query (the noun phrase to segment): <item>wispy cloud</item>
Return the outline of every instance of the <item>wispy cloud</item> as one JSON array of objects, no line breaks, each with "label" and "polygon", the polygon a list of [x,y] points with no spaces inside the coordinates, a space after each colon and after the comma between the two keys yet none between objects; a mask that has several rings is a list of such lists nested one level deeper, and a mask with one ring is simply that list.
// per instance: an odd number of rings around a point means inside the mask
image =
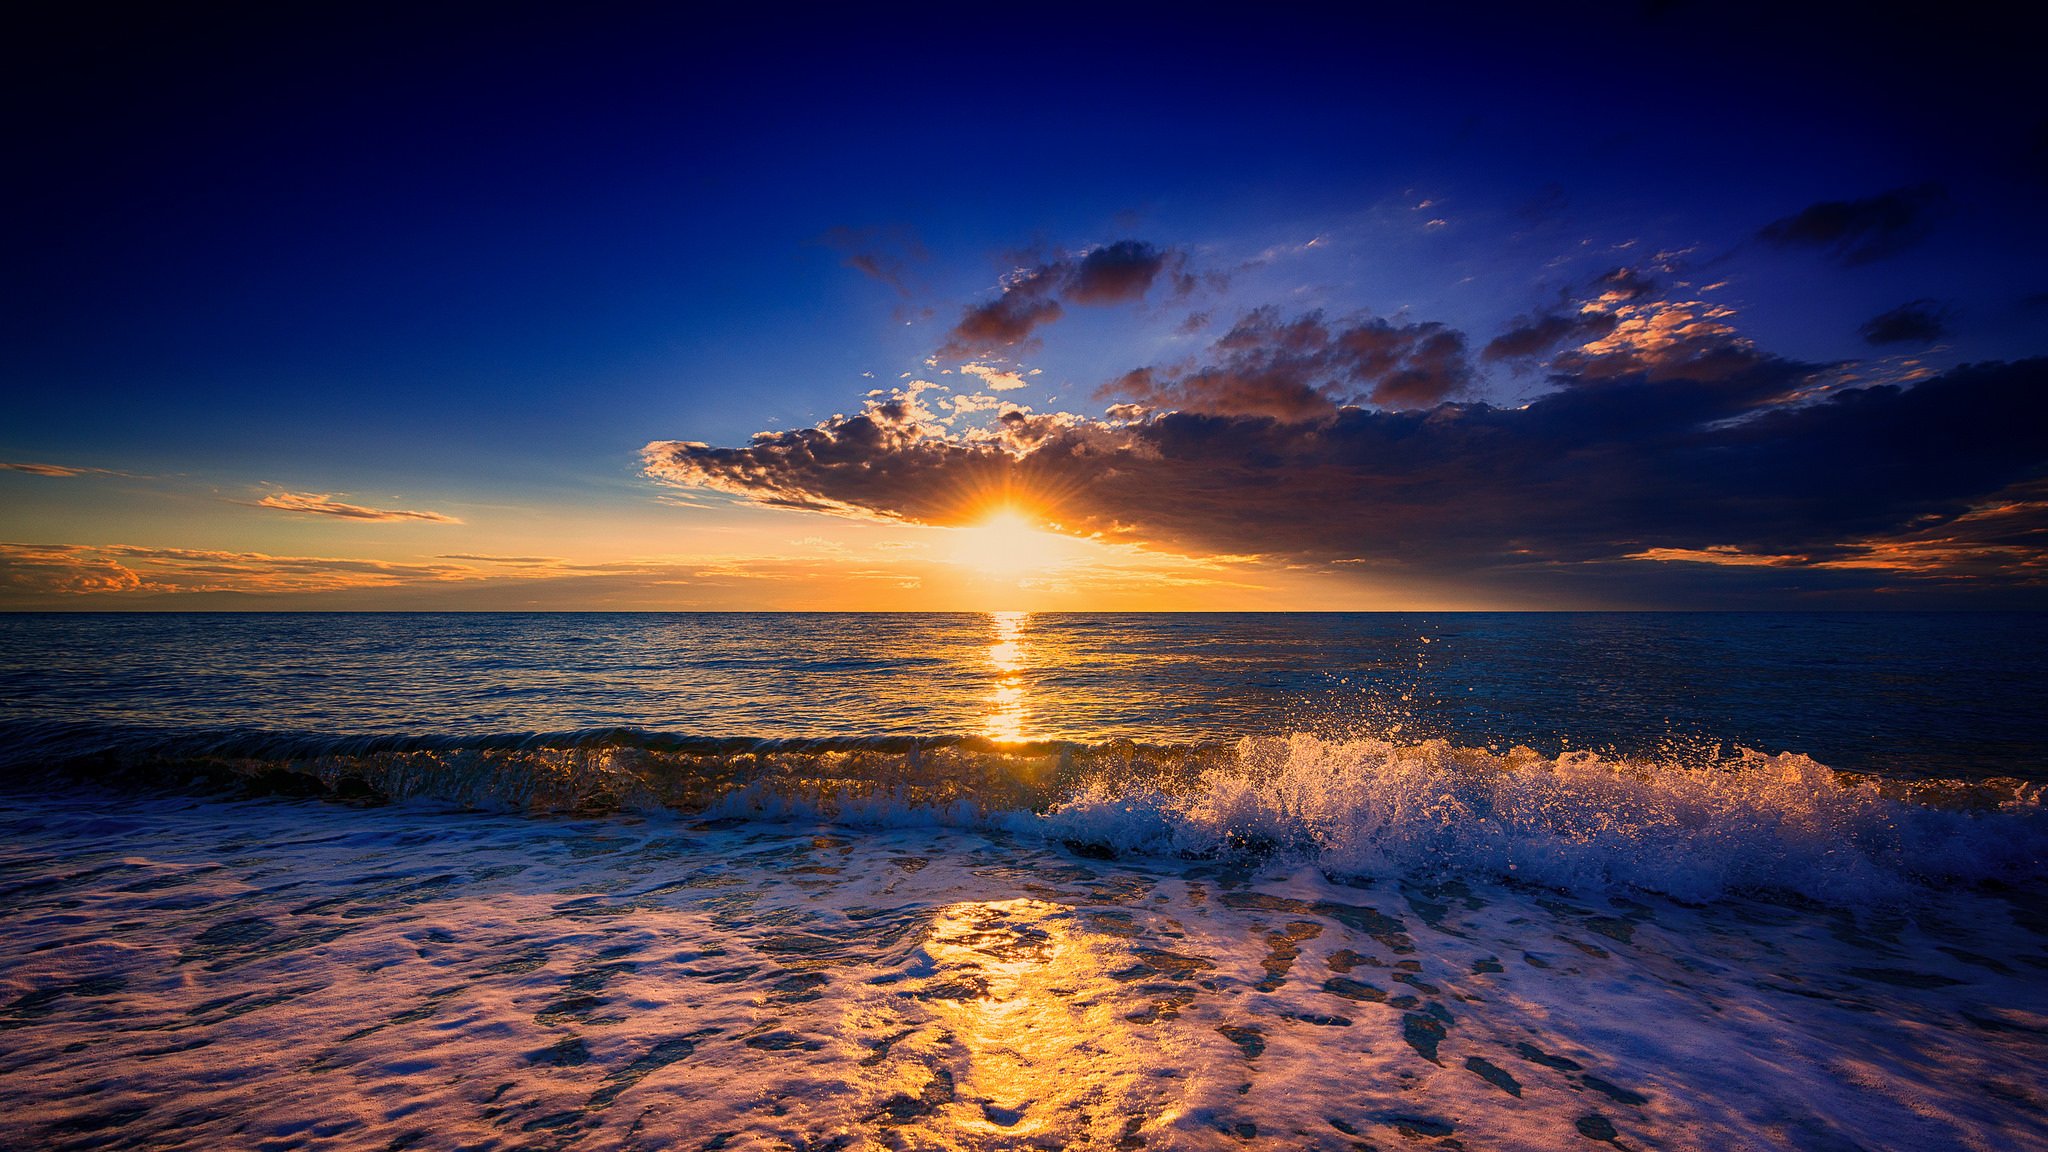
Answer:
[{"label": "wispy cloud", "polygon": [[1844,266],[1855,267],[1897,254],[1919,243],[1932,230],[1933,220],[1946,199],[1942,186],[1932,184],[1896,189],[1873,196],[1852,200],[1819,202],[1767,225],[1757,233],[1758,240],[1780,249],[1803,248],[1818,250]]},{"label": "wispy cloud", "polygon": [[[419,562],[126,545],[0,543],[0,607],[54,609],[83,607],[524,608],[748,609],[768,606],[823,609],[865,604],[900,609],[981,607],[975,573],[922,541],[845,542],[805,537],[780,550],[619,557],[585,562],[550,557],[455,553]],[[1166,587],[1181,595],[1223,595],[1257,588],[1239,564],[1161,554],[1129,546],[1067,541],[1064,556],[1017,585],[1042,600],[1146,606]]]},{"label": "wispy cloud", "polygon": [[0,461],[0,470],[16,471],[34,475],[55,478],[69,478],[83,476],[125,476],[130,474],[104,468],[68,466],[44,463]]},{"label": "wispy cloud", "polygon": [[565,558],[538,556],[511,556],[480,554],[442,554],[435,558],[478,563],[486,563],[518,567],[540,567],[566,564]]},{"label": "wispy cloud", "polygon": [[327,494],[275,492],[251,503],[255,506],[283,511],[323,515],[364,521],[423,521],[441,523],[462,523],[457,518],[433,511],[380,509],[342,502]]},{"label": "wispy cloud", "polygon": [[13,593],[74,594],[113,592],[167,593],[190,592],[289,593],[389,587],[427,582],[465,581],[480,577],[477,569],[463,565],[395,562],[349,558],[279,556],[258,552],[109,545],[0,543],[0,584]]}]

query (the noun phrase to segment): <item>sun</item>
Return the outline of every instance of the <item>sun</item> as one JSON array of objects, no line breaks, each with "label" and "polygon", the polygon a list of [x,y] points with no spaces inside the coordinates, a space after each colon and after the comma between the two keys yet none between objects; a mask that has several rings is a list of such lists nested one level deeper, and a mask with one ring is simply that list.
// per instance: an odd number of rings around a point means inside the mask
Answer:
[{"label": "sun", "polygon": [[1065,540],[1041,530],[1032,520],[1014,508],[1006,506],[995,510],[974,525],[950,530],[953,537],[946,558],[954,563],[998,579],[1018,579],[1041,572],[1062,562]]}]

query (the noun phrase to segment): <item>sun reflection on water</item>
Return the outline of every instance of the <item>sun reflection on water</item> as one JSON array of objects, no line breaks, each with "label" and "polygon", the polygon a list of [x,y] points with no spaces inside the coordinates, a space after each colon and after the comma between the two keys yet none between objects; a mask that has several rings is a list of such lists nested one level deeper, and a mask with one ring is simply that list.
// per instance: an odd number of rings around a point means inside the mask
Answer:
[{"label": "sun reflection on water", "polygon": [[1071,907],[1030,898],[956,903],[940,910],[922,949],[936,968],[961,987],[960,994],[931,1001],[968,1056],[958,1075],[952,1117],[971,1138],[1048,1139],[1056,1129],[1073,1127],[1085,1105],[1116,1115],[1127,1102],[1148,1054],[1118,1051],[1115,999],[1109,993],[1112,943],[1076,926]]},{"label": "sun reflection on water", "polygon": [[1030,613],[1022,612],[991,612],[992,642],[988,651],[988,661],[996,676],[995,685],[988,699],[990,711],[983,724],[983,735],[998,741],[1020,741],[1024,739],[1026,718],[1024,676],[1028,664],[1025,631]]}]

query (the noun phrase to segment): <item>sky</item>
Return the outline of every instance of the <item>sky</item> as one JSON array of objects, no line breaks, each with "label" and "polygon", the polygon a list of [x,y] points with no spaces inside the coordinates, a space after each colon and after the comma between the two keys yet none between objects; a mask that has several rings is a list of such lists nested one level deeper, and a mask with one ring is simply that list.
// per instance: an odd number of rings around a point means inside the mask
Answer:
[{"label": "sky", "polygon": [[137,13],[81,4],[0,37],[10,166],[0,217],[0,609],[1003,610],[2048,608],[2048,103],[2025,37],[1986,12],[1891,15],[1669,3],[1379,12],[1308,4],[1211,14],[1184,5],[730,12],[632,5],[316,5]]}]

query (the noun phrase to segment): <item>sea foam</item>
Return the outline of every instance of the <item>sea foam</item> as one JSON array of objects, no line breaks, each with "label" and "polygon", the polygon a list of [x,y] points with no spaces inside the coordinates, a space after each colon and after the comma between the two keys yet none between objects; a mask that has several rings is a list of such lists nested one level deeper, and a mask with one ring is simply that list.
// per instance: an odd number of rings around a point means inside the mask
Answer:
[{"label": "sea foam", "polygon": [[1085,787],[1035,820],[1053,836],[1128,851],[1208,855],[1252,847],[1295,853],[1337,874],[1455,875],[1512,879],[1576,891],[1632,887],[1699,901],[1735,888],[1780,888],[1831,901],[1880,899],[1917,885],[2025,879],[2040,876],[2048,837],[2039,787],[2007,781],[1947,790],[1950,803],[1933,804],[1890,793],[1877,781],[1838,773],[1804,755],[1747,752],[1709,762],[1611,760],[1587,751],[1545,757],[1523,747],[1500,754],[1433,741],[1412,744],[1295,736],[1242,740],[1233,764],[1206,770],[1195,787],[1173,792],[1145,786]]},{"label": "sea foam", "polygon": [[10,741],[10,777],[37,767],[103,779],[323,794],[358,800],[434,799],[481,809],[539,814],[668,811],[726,819],[831,821],[847,827],[941,826],[1006,830],[1098,854],[1293,858],[1335,875],[1500,878],[1577,891],[1636,889],[1700,901],[1733,889],[1778,889],[1828,901],[1876,901],[1927,886],[2033,882],[2048,874],[2048,828],[2040,784],[2007,779],[1896,781],[1839,772],[1804,755],[1692,748],[1648,758],[1459,747],[1447,742],[1286,734],[1213,745],[1006,743],[959,737],[772,740],[679,736],[622,729],[503,736],[342,739],[246,732],[169,734],[52,727]]}]

